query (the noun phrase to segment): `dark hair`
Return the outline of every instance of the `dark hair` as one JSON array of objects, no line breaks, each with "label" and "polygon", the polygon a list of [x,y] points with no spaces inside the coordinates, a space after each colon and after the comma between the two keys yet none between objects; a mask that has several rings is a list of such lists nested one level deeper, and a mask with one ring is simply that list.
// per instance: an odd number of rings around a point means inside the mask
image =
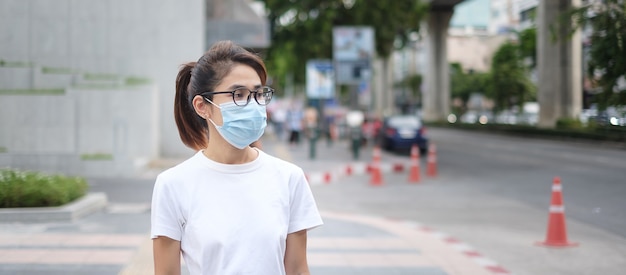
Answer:
[{"label": "dark hair", "polygon": [[[259,56],[230,41],[221,41],[216,43],[196,62],[187,63],[182,65],[176,80],[176,93],[174,105],[174,113],[175,119],[182,142],[187,146],[195,150],[199,150],[206,147],[208,142],[208,126],[206,121],[197,114],[192,105],[192,101],[195,96],[208,91],[213,91],[221,82],[224,77],[231,72],[232,68],[236,65],[245,65],[249,66],[255,70],[261,79],[262,85],[266,85],[267,75],[264,63]],[[210,100],[213,96],[208,96]]]}]

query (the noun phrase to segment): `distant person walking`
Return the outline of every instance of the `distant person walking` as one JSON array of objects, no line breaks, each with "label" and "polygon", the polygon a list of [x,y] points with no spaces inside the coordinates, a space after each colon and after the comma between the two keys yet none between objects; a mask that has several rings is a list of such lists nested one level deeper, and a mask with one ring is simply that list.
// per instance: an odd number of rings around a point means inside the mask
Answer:
[{"label": "distant person walking", "polygon": [[287,119],[287,111],[282,108],[276,108],[272,113],[272,121],[274,125],[274,127],[275,133],[277,138],[282,141],[284,139],[284,135],[285,123]]},{"label": "distant person walking", "polygon": [[289,142],[291,145],[295,145],[299,144],[300,140],[301,133],[303,130],[303,122],[304,118],[303,111],[297,107],[292,106],[287,113],[287,121],[289,132]]},{"label": "distant person walking", "polygon": [[307,242],[307,230],[323,225],[315,201],[302,169],[293,164],[271,156],[249,145],[261,138],[267,123],[266,105],[271,101],[274,90],[265,86],[267,75],[264,63],[258,56],[229,41],[215,43],[197,62],[187,63],[181,67],[176,81],[175,120],[183,143],[197,152],[192,157],[158,175],[153,189],[151,220],[151,230],[156,274],[180,274],[181,266],[180,257],[181,253],[191,274],[309,274],[306,252]]}]

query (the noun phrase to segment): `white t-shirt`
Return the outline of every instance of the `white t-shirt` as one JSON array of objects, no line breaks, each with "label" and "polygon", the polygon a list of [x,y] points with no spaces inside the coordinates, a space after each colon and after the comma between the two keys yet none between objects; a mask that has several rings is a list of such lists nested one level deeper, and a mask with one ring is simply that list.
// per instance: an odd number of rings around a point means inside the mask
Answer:
[{"label": "white t-shirt", "polygon": [[240,274],[285,274],[284,261],[287,234],[316,227],[323,224],[311,191],[302,169],[293,164],[268,155],[258,149],[259,155],[254,161],[243,164],[229,165],[213,161],[204,156],[201,151],[182,163],[163,172],[157,177],[153,192],[151,220],[151,237],[165,236],[181,242],[182,254],[191,274],[217,274],[221,275]]}]

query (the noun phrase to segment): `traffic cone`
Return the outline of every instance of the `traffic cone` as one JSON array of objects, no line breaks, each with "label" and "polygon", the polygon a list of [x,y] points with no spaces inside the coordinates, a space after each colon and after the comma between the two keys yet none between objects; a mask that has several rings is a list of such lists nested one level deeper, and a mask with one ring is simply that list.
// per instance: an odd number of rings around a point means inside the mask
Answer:
[{"label": "traffic cone", "polygon": [[411,165],[409,175],[409,182],[412,183],[418,183],[420,180],[420,173],[419,154],[419,150],[417,146],[418,145],[413,145],[411,149]]},{"label": "traffic cone", "polygon": [[326,172],[323,177],[323,181],[325,184],[329,184],[331,181],[332,177],[330,173]]},{"label": "traffic cone", "polygon": [[433,177],[437,176],[437,162],[436,149],[436,145],[432,143],[431,143],[428,148],[427,165],[427,175],[431,177]]},{"label": "traffic cone", "polygon": [[553,182],[552,189],[551,204],[549,210],[549,216],[548,227],[545,241],[538,243],[539,245],[557,247],[575,246],[579,244],[573,242],[569,242],[567,238],[566,224],[562,194],[562,189],[561,182],[559,177],[554,177]]},{"label": "traffic cone", "polygon": [[382,178],[380,163],[381,154],[380,152],[380,148],[376,145],[373,149],[373,160],[371,165],[370,166],[370,175],[371,173],[370,185],[376,186],[380,186],[383,185]]}]

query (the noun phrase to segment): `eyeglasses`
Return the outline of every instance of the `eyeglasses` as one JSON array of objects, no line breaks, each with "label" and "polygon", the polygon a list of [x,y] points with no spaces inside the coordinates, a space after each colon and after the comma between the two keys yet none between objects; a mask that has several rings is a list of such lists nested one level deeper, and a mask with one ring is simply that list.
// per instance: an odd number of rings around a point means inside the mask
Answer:
[{"label": "eyeglasses", "polygon": [[200,94],[208,101],[207,95],[222,94],[231,94],[234,103],[238,106],[246,106],[250,101],[253,94],[255,100],[259,105],[264,106],[268,104],[271,100],[274,93],[274,89],[264,86],[252,91],[245,87],[241,87],[236,89],[232,91],[210,92],[205,92]]}]

